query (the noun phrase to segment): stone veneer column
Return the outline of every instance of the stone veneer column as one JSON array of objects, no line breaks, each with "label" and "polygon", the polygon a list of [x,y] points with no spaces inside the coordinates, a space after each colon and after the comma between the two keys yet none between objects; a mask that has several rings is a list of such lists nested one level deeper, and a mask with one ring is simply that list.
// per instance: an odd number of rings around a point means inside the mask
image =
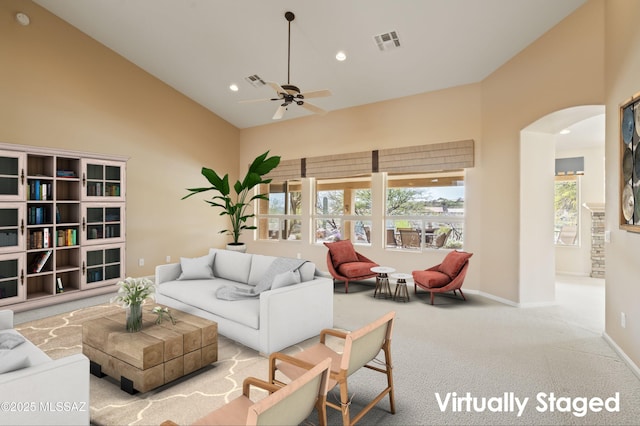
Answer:
[{"label": "stone veneer column", "polygon": [[591,225],[591,272],[590,276],[594,278],[605,278],[605,240],[604,236],[605,226],[605,218],[604,205],[597,203],[585,203],[584,205],[591,213],[592,224]]}]

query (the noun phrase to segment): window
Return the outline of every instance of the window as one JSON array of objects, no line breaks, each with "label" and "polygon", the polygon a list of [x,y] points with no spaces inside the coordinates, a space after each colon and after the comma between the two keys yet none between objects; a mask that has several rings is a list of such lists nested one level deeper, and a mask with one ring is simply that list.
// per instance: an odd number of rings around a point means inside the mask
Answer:
[{"label": "window", "polygon": [[555,179],[555,198],[554,202],[555,212],[554,230],[555,232],[555,244],[562,246],[574,246],[578,245],[579,216],[579,181],[577,175],[571,176],[557,176]]},{"label": "window", "polygon": [[[270,241],[291,241],[302,240],[314,244],[348,239],[355,245],[369,246],[374,243],[386,248],[419,252],[426,249],[441,248],[451,249],[462,248],[464,243],[465,197],[464,172],[459,170],[452,172],[441,172],[437,174],[393,175],[381,174],[347,178],[310,179],[304,186],[309,192],[302,193],[302,180],[268,185],[268,200],[259,201],[258,214],[258,239]],[[374,206],[381,206],[382,211],[373,211]],[[307,197],[302,205],[302,197]],[[383,237],[381,242],[377,236]]]},{"label": "window", "polygon": [[302,197],[300,181],[286,181],[288,182],[265,185],[262,185],[261,191],[268,194],[268,201],[262,200],[259,204],[258,235],[260,240],[286,240],[293,241],[301,239],[301,205]]},{"label": "window", "polygon": [[418,251],[424,248],[462,248],[464,237],[463,229],[464,219],[464,178],[461,172],[453,173],[389,176],[387,180],[385,225],[386,225],[385,243],[387,248],[393,248]]},{"label": "window", "polygon": [[349,239],[355,244],[370,244],[371,218],[371,184],[369,178],[355,178],[351,179],[325,179],[316,181],[315,213],[313,219],[315,234],[314,239],[316,243]]}]

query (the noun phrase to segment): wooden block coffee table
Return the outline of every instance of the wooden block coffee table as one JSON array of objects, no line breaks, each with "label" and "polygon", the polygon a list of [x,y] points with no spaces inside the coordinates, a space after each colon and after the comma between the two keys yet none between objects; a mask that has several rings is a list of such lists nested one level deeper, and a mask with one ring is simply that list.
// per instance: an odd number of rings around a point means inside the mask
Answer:
[{"label": "wooden block coffee table", "polygon": [[83,352],[90,360],[91,373],[99,377],[106,375],[120,381],[121,389],[132,394],[136,392],[146,392],[184,376],[218,360],[218,346],[217,323],[173,309],[170,311],[176,322],[175,326],[166,318],[160,325],[155,323],[157,316],[150,311],[154,305],[143,306],[143,326],[140,332],[130,333],[125,330],[125,310],[113,315],[98,318],[84,322],[82,336]]}]

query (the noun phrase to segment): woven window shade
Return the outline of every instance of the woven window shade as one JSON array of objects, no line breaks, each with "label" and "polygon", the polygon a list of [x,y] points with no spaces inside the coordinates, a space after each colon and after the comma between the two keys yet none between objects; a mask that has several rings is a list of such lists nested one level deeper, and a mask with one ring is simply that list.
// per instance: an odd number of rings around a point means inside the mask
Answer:
[{"label": "woven window shade", "polygon": [[284,182],[288,180],[293,180],[301,178],[301,159],[292,159],[290,160],[281,160],[278,166],[265,176],[265,178],[270,179],[274,182]]},{"label": "woven window shade", "polygon": [[379,153],[378,163],[380,172],[413,173],[427,172],[449,170],[457,170],[465,168],[470,168],[474,166],[474,140],[459,141],[390,149],[380,150]]},{"label": "woven window shade", "polygon": [[306,177],[323,178],[334,178],[355,176],[366,175],[372,173],[372,155],[371,151],[364,152],[343,154],[308,158],[306,160]]}]

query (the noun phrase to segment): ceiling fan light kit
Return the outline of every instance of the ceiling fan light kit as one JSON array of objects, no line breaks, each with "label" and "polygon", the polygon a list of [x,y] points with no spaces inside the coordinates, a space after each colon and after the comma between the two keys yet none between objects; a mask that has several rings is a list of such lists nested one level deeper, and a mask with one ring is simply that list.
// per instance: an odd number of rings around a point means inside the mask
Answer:
[{"label": "ceiling fan light kit", "polygon": [[266,99],[243,101],[240,102],[274,101],[280,103],[273,117],[274,120],[281,119],[291,103],[300,106],[316,114],[326,114],[327,111],[306,101],[307,98],[313,98],[330,96],[331,92],[325,89],[302,93],[298,87],[290,83],[291,41],[291,23],[295,18],[295,13],[288,11],[283,15],[288,22],[287,73],[287,83],[281,85],[274,82],[266,82],[276,93],[277,97]]}]

